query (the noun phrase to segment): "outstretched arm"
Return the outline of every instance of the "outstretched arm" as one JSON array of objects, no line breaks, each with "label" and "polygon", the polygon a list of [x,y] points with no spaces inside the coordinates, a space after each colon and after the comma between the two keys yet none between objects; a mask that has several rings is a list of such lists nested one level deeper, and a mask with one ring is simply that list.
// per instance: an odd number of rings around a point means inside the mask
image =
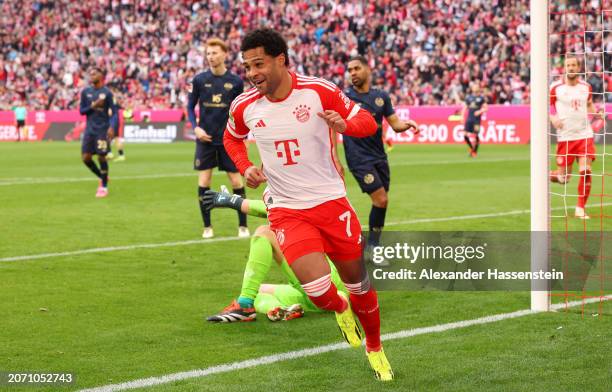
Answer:
[{"label": "outstretched arm", "polygon": [[267,210],[263,201],[247,199],[245,199],[238,195],[209,190],[204,193],[203,203],[208,212],[214,208],[230,208],[252,216],[267,218]]},{"label": "outstretched arm", "polygon": [[402,121],[396,114],[392,114],[386,118],[389,124],[393,130],[397,133],[405,132],[412,129],[413,133],[418,134],[419,132],[418,126],[416,122],[412,120]]}]

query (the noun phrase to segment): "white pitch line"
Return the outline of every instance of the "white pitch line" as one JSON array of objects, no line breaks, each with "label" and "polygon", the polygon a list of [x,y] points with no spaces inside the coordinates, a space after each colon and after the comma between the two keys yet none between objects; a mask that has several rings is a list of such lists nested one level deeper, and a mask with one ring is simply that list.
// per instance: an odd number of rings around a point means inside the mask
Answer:
[{"label": "white pitch line", "polygon": [[482,159],[476,159],[454,160],[429,161],[405,162],[400,162],[390,165],[391,167],[398,166],[428,166],[435,165],[458,164],[469,164],[488,163],[503,162],[524,161],[528,161],[531,159],[528,157],[526,158],[504,158]]},{"label": "white pitch line", "polygon": [[[0,186],[22,185],[39,184],[55,184],[64,183],[87,182],[94,182],[98,180],[94,177],[90,176],[88,177],[60,177],[56,178],[52,177],[34,178],[27,178],[4,182],[0,182]],[[191,173],[177,173],[161,174],[141,175],[127,176],[111,177],[112,181],[119,180],[128,180],[151,179],[165,178],[186,177],[196,177],[195,171]],[[220,175],[216,171],[213,175]]]},{"label": "white pitch line", "polygon": [[[181,246],[201,243],[229,241],[239,239],[238,237],[222,237],[209,240],[193,240],[147,244],[140,244],[110,247],[94,248],[62,252],[15,256],[0,258],[0,262],[10,262],[65,256],[73,256],[82,254],[97,253],[101,253],[114,251],[129,250],[145,248],[151,248]],[[436,218],[427,218],[390,222],[386,223],[386,226],[407,225],[421,223],[441,222],[450,221],[489,218],[526,214],[531,210],[513,210],[505,212],[482,214],[478,214],[455,216]],[[555,207],[550,210],[562,210],[566,207]],[[604,203],[600,206],[610,206],[612,203]],[[362,225],[362,228],[367,229],[367,225]]]},{"label": "white pitch line", "polygon": [[[424,223],[439,222],[460,220],[464,220],[486,218],[492,218],[497,217],[517,215],[526,214],[530,213],[530,210],[515,210],[497,213],[477,214],[457,216],[452,217],[430,218],[416,219],[386,223],[385,226],[401,225],[408,224]],[[565,210],[567,207],[555,207],[550,209],[553,211],[560,210]],[[592,207],[594,208],[598,206],[611,206],[612,202],[608,203],[602,203],[598,205]],[[362,227],[367,228],[364,224]]]},{"label": "white pitch line", "polygon": [[[65,183],[88,182],[93,182],[97,181],[95,177],[88,176],[86,177],[45,177],[37,178],[33,177],[15,178],[0,178],[0,186],[26,185],[37,184],[52,184]],[[465,160],[424,161],[410,162],[403,162],[391,164],[391,167],[400,166],[424,166],[454,164],[472,164],[498,162],[521,161],[528,161],[528,158],[497,158],[495,159]],[[196,172],[187,172],[183,173],[154,174],[146,175],[140,175],[112,177],[112,181],[119,180],[129,180],[152,179],[166,178],[187,177],[192,177],[196,176]],[[216,171],[212,175],[225,175],[223,173]]]},{"label": "white pitch line", "polygon": [[[249,368],[313,356],[321,354],[351,348],[345,343],[337,343],[306,349],[275,354],[242,361],[218,365],[206,368],[134,380],[122,383],[108,385],[81,390],[80,392],[113,392],[139,388],[150,387],[188,379],[201,378],[212,375],[242,370]],[[382,335],[381,340],[386,341],[406,338],[425,334],[445,332],[450,330],[464,328],[476,325],[481,325],[538,313],[528,309],[513,312],[454,322],[427,327],[404,330]],[[612,296],[604,296],[597,298],[590,298],[583,301],[577,301],[552,305],[551,310],[557,310],[589,303],[612,300]]]},{"label": "white pitch line", "polygon": [[[393,222],[385,223],[385,226],[389,226],[409,224],[440,222],[460,220],[464,220],[486,218],[490,218],[506,216],[515,215],[526,214],[530,212],[530,210],[511,210],[513,211],[501,212],[497,213],[477,214],[456,216],[435,218],[428,218],[416,219],[401,221],[397,221]],[[367,228],[367,225],[363,225],[363,228]]]},{"label": "white pitch line", "polygon": [[119,246],[84,249],[72,251],[52,253],[39,254],[19,256],[0,258],[0,262],[5,262],[29,260],[65,256],[72,256],[93,253],[100,253],[116,251],[139,249],[152,248],[167,247],[180,246],[218,242],[237,240],[242,239],[234,235],[234,237],[222,237],[210,239],[193,240],[170,242],[162,243],[142,244]]}]

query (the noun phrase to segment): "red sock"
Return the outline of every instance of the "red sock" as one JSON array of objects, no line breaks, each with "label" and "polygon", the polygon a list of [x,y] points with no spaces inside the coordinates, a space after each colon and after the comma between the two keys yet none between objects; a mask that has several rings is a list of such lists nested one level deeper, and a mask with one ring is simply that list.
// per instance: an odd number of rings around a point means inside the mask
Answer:
[{"label": "red sock", "polygon": [[330,275],[328,275],[309,283],[301,285],[311,301],[319,308],[325,310],[337,312],[343,312],[346,308],[347,304],[338,294],[336,286],[331,281]]},{"label": "red sock", "polygon": [[375,291],[373,287],[363,294],[358,294],[350,293],[350,299],[352,308],[359,320],[366,336],[366,351],[379,351],[381,347],[380,332],[380,314],[376,291]]},{"label": "red sock", "polygon": [[590,194],[591,188],[592,179],[591,174],[591,170],[587,169],[586,171],[580,171],[580,178],[578,186],[578,204],[577,202],[578,207],[584,208]]}]

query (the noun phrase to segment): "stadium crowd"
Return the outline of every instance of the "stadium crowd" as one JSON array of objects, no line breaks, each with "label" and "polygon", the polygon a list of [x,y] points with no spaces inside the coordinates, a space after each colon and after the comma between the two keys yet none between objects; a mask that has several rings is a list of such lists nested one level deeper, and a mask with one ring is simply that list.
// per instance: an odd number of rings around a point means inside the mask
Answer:
[{"label": "stadium crowd", "polygon": [[373,2],[358,0],[337,1],[329,0],[245,0],[241,1],[217,0],[202,2],[179,0],[0,0],[0,109],[6,109],[23,98],[29,109],[64,109],[77,107],[80,90],[86,85],[86,68],[95,64],[107,70],[106,82],[119,92],[124,104],[136,108],[185,107],[187,85],[195,74],[206,68],[204,41],[214,35],[227,40],[231,50],[230,70],[243,74],[238,54],[242,37],[252,28],[266,26],[280,29],[289,41],[291,62],[297,72],[325,77],[342,87],[350,83],[345,66],[350,55],[364,54],[374,68],[374,85],[382,86],[391,93],[394,104],[431,105],[458,103],[467,91],[470,80],[482,80],[491,104],[527,103],[529,95],[529,1],[477,0],[384,0]]}]

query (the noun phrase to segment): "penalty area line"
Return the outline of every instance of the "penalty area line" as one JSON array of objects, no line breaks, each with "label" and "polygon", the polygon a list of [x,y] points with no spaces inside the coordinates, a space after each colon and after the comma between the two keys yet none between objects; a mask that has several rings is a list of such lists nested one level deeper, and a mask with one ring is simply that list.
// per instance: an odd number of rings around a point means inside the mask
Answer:
[{"label": "penalty area line", "polygon": [[[311,348],[281,353],[203,368],[153,377],[138,379],[122,383],[112,384],[82,390],[79,392],[111,392],[150,387],[185,380],[198,378],[235,371],[281,362],[309,357],[326,353],[351,348],[345,343],[337,343]],[[480,325],[541,313],[527,309],[513,312],[494,315],[420,328],[410,329],[382,335],[382,340],[387,341],[406,338],[425,334],[436,333],[473,326]],[[552,305],[551,310],[560,310],[566,307],[573,307],[588,303],[612,300],[612,296],[604,296],[596,298],[590,298],[583,301],[576,301]]]}]

